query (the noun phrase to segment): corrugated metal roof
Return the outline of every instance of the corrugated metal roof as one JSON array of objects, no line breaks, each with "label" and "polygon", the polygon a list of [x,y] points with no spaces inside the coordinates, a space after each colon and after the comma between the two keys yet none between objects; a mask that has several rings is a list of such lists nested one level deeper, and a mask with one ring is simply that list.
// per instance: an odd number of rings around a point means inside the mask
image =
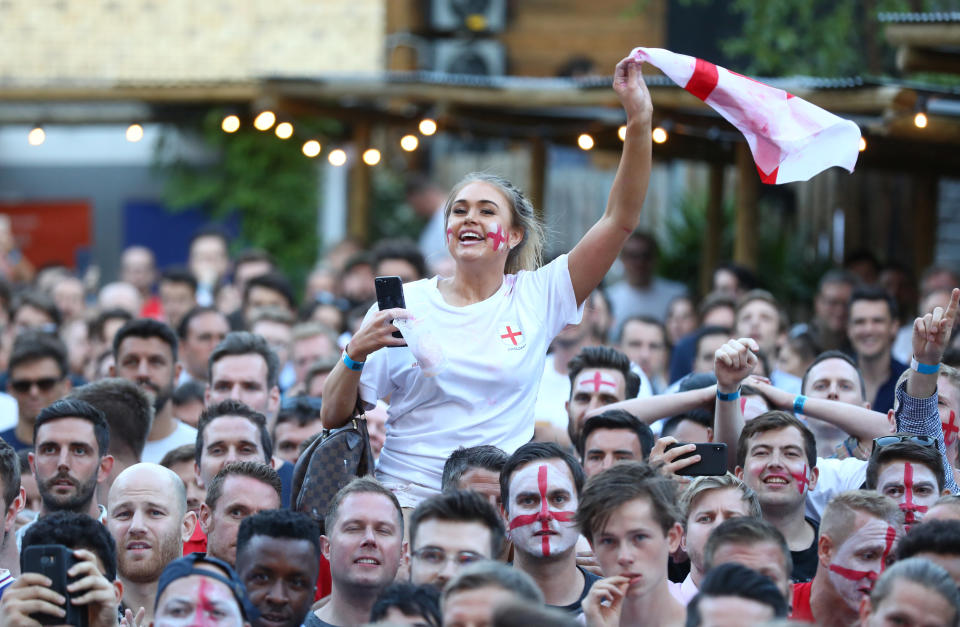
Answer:
[{"label": "corrugated metal roof", "polygon": [[[447,86],[457,86],[500,89],[528,89],[560,91],[575,89],[609,89],[613,76],[593,76],[578,78],[535,77],[517,76],[495,76],[454,74],[426,71],[409,72],[386,72],[378,77],[373,75],[327,75],[293,80],[320,81],[329,81],[347,85],[352,80],[364,82],[377,78],[389,83],[402,84],[414,83]],[[759,81],[783,89],[848,89],[879,84],[876,80],[862,77],[836,77],[792,76],[788,77],[753,77]],[[675,83],[663,74],[645,74],[644,79],[649,87],[675,87]],[[270,77],[274,80],[288,80],[292,77]]]},{"label": "corrugated metal roof", "polygon": [[897,23],[901,24],[922,23],[960,23],[960,11],[954,11],[950,12],[882,12],[878,14],[878,20],[882,23]]}]

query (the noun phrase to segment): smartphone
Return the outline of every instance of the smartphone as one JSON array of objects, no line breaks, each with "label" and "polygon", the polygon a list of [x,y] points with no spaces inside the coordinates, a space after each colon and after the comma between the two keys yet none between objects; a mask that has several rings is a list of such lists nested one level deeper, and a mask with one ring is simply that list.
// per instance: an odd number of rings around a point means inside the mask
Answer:
[{"label": "smartphone", "polygon": [[[698,455],[702,458],[698,462],[677,471],[676,475],[691,476],[711,476],[724,475],[727,471],[727,445],[723,443],[695,443],[696,451],[677,457],[674,461]],[[665,451],[677,446],[683,446],[690,443],[668,444]]]},{"label": "smartphone", "polygon": [[[402,281],[399,276],[384,276],[375,278],[375,286],[379,310],[384,310],[394,308],[405,308],[405,302],[403,292]],[[402,334],[398,330],[391,335],[396,338],[403,338]]]},{"label": "smartphone", "polygon": [[77,562],[72,550],[63,545],[36,545],[25,547],[24,552],[24,572],[33,572],[43,574],[52,581],[51,589],[66,598],[64,609],[66,613],[63,618],[43,613],[31,614],[31,618],[44,625],[66,625],[88,627],[88,608],[84,606],[73,605],[70,599],[71,595],[66,588],[73,580],[67,576],[67,571]]}]

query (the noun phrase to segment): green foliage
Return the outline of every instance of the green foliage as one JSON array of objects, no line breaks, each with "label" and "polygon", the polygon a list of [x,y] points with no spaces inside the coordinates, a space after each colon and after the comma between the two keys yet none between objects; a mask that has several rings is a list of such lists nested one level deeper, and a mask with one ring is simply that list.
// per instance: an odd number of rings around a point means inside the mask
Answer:
[{"label": "green foliage", "polygon": [[[232,214],[239,215],[241,226],[240,241],[231,243],[234,250],[250,246],[264,248],[275,257],[281,270],[297,285],[301,285],[315,260],[318,243],[317,233],[318,171],[315,162],[303,156],[296,139],[280,140],[271,132],[260,132],[247,125],[231,135],[221,131],[220,126],[224,111],[212,110],[194,127],[180,129],[197,135],[219,158],[210,166],[199,166],[179,157],[169,160],[163,158],[167,142],[161,142],[158,151],[158,163],[164,174],[166,203],[173,211],[199,207],[214,219],[222,219]],[[331,132],[336,128],[326,120],[302,121],[293,123],[299,133],[313,135]]]},{"label": "green foliage", "polygon": [[[706,218],[707,196],[702,193],[688,193],[680,201],[677,207],[669,212],[664,224],[665,237],[658,239],[660,254],[658,273],[665,277],[685,283],[692,294],[696,294],[699,290],[700,259],[704,233],[707,229]],[[734,228],[733,230],[734,205],[728,201],[723,204],[724,229],[714,237],[720,237],[720,260],[726,260],[732,258]]]},{"label": "green foliage", "polygon": [[[728,0],[723,5],[742,20],[742,31],[720,43],[725,54],[745,60],[744,72],[757,76],[778,76],[807,75],[829,77],[887,73],[891,69],[892,51],[884,40],[883,25],[876,19],[879,12],[901,12],[947,10],[952,0]],[[685,5],[699,5],[712,4],[718,0],[676,0]]]},{"label": "green foliage", "polygon": [[[815,249],[806,243],[814,239],[805,225],[797,224],[777,205],[761,199],[758,209],[761,219],[758,225],[758,266],[756,271],[762,283],[783,303],[804,305],[811,302],[819,278],[831,265],[829,259],[818,259]],[[665,236],[659,239],[660,257],[658,272],[663,276],[685,283],[693,294],[698,293],[702,237],[706,230],[706,214],[707,198],[705,194],[687,194],[669,215],[665,223]],[[720,239],[720,263],[732,259],[735,226],[735,205],[731,202],[723,202],[723,230],[713,235]]]},{"label": "green foliage", "polygon": [[405,184],[402,176],[392,170],[381,167],[374,169],[372,180],[371,219],[369,231],[369,241],[373,243],[381,239],[405,237],[416,241],[426,221],[416,215],[412,208],[405,201]]}]

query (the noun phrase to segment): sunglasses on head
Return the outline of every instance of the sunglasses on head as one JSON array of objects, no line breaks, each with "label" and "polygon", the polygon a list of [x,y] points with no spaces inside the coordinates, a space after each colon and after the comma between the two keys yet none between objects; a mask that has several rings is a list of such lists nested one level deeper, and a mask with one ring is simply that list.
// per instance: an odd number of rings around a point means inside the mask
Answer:
[{"label": "sunglasses on head", "polygon": [[41,392],[49,392],[61,379],[53,377],[47,377],[38,379],[16,379],[10,381],[10,386],[13,391],[23,394],[28,393],[35,384]]},{"label": "sunglasses on head", "polygon": [[935,447],[937,443],[936,439],[930,436],[902,434],[900,435],[894,435],[878,437],[873,440],[873,450],[897,443],[908,442],[914,443],[924,447]]}]

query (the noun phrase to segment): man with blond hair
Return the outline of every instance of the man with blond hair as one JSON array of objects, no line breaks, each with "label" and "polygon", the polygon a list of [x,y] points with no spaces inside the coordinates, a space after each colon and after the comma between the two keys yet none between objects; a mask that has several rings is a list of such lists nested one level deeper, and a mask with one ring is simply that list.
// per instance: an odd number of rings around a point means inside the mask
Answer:
[{"label": "man with blond hair", "polygon": [[826,627],[850,625],[856,621],[861,604],[870,594],[874,584],[885,569],[893,554],[897,541],[903,534],[903,516],[896,502],[887,497],[865,489],[839,493],[825,508],[821,522],[818,544],[818,567],[812,582],[793,584],[793,612],[790,619],[809,622]]},{"label": "man with blond hair", "polygon": [[681,603],[688,604],[697,593],[706,571],[704,561],[704,548],[712,530],[725,521],[737,517],[762,518],[761,506],[755,491],[729,472],[724,475],[696,477],[680,495],[679,502],[682,517],[681,521],[684,531],[681,542],[681,547],[690,559],[690,572],[682,583],[669,583],[670,591]]}]

